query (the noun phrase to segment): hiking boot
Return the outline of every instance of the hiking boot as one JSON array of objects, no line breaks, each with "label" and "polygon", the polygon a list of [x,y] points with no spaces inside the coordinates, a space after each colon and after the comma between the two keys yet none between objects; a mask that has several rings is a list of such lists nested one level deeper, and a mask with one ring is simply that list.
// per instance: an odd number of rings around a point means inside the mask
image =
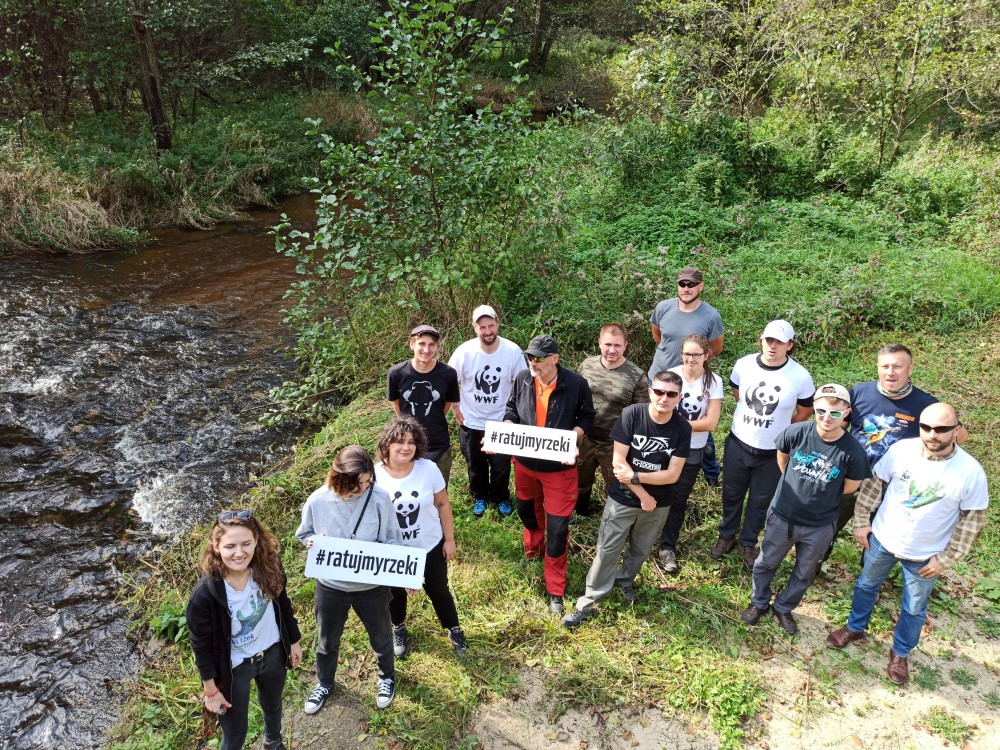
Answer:
[{"label": "hiking boot", "polygon": [[635,605],[638,601],[638,596],[632,584],[618,585],[623,596],[629,605]]},{"label": "hiking boot", "polygon": [[272,742],[264,741],[263,746],[263,750],[287,750],[286,746],[281,739]]},{"label": "hiking boot", "polygon": [[457,656],[464,657],[467,653],[466,638],[460,626],[455,626],[448,631],[448,637],[449,641],[454,648]]},{"label": "hiking boot", "polygon": [[770,607],[769,606],[763,609],[759,609],[751,603],[744,611],[741,616],[741,619],[744,624],[752,626],[757,624],[762,616],[767,613]]},{"label": "hiking boot", "polygon": [[776,610],[773,610],[773,614],[779,625],[787,634],[792,635],[797,634],[798,630],[797,624],[793,616],[790,612],[780,612]]},{"label": "hiking boot", "polygon": [[846,626],[829,634],[826,641],[829,646],[840,649],[844,648],[850,642],[864,638],[865,632],[856,632],[849,630]]},{"label": "hiking boot", "polygon": [[755,562],[758,555],[758,551],[755,545],[740,545],[740,552],[743,558],[746,569],[752,571]]},{"label": "hiking boot", "polygon": [[727,539],[719,536],[710,551],[710,555],[714,560],[718,561],[733,548],[736,542],[735,537]]},{"label": "hiking boot", "polygon": [[473,509],[473,513],[476,518],[481,518],[485,513],[487,509],[487,504],[485,499],[481,498],[476,498]]},{"label": "hiking boot", "polygon": [[572,630],[576,628],[592,616],[592,610],[589,608],[584,610],[574,609],[562,618],[561,624],[568,629]]},{"label": "hiking boot", "polygon": [[320,710],[331,690],[319,684],[317,684],[312,690],[306,700],[304,706],[304,712],[309,715],[314,714]]},{"label": "hiking boot", "polygon": [[671,575],[677,575],[679,571],[679,567],[677,562],[676,553],[670,549],[664,548],[659,551],[658,556],[659,563],[663,571]]},{"label": "hiking boot", "polygon": [[499,503],[497,507],[500,515],[505,518],[510,516],[513,512],[511,504],[508,500],[504,500]]},{"label": "hiking boot", "polygon": [[907,682],[909,674],[908,671],[908,658],[898,656],[890,649],[888,665],[887,666],[887,678],[895,684],[901,686]]},{"label": "hiking boot", "polygon": [[408,656],[409,652],[408,645],[408,632],[404,623],[398,626],[393,626],[393,649],[395,657],[402,659]]},{"label": "hiking boot", "polygon": [[377,687],[376,706],[380,709],[385,709],[393,702],[395,695],[395,681],[391,678],[382,678],[378,680]]},{"label": "hiking boot", "polygon": [[552,614],[562,614],[564,611],[564,601],[562,596],[554,595],[550,595],[549,604],[549,612]]}]

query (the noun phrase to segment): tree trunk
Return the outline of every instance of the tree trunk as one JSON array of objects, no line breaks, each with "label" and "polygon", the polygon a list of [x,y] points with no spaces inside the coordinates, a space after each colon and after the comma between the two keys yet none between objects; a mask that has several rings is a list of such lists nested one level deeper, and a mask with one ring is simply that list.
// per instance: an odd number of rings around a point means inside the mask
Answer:
[{"label": "tree trunk", "polygon": [[551,21],[545,5],[546,0],[536,0],[531,46],[528,58],[529,69],[532,73],[539,74],[543,72],[547,55],[545,49],[549,36],[549,26]]},{"label": "tree trunk", "polygon": [[142,0],[134,0],[132,15],[132,23],[139,50],[139,60],[142,72],[141,81],[145,102],[150,119],[158,151],[169,150],[171,146],[171,136],[163,100],[155,52],[152,39],[144,23],[144,13]]}]

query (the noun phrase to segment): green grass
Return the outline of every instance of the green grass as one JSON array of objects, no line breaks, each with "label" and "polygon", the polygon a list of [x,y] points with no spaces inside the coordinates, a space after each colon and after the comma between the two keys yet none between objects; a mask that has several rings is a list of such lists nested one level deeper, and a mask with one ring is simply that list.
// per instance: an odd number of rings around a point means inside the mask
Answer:
[{"label": "green grass", "polygon": [[957,746],[962,746],[965,741],[971,737],[973,729],[958,717],[950,713],[942,707],[936,706],[930,709],[925,716],[925,720],[930,731]]}]

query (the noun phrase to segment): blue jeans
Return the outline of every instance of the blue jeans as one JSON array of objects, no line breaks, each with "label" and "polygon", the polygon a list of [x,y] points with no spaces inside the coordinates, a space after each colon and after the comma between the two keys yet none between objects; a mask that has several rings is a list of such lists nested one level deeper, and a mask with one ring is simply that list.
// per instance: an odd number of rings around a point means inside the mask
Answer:
[{"label": "blue jeans", "polygon": [[928,561],[918,561],[903,560],[882,547],[873,533],[869,537],[869,548],[864,557],[864,565],[854,590],[851,612],[847,624],[848,629],[853,632],[862,632],[866,629],[876,603],[880,587],[897,562],[901,564],[903,584],[901,610],[897,624],[894,630],[892,650],[897,656],[905,658],[917,646],[927,614],[928,600],[938,578],[923,578],[918,572]]},{"label": "blue jeans", "polygon": [[708,441],[703,450],[702,456],[701,467],[707,482],[711,484],[718,481],[721,474],[721,468],[716,457],[716,448],[713,435],[710,431],[708,435]]}]

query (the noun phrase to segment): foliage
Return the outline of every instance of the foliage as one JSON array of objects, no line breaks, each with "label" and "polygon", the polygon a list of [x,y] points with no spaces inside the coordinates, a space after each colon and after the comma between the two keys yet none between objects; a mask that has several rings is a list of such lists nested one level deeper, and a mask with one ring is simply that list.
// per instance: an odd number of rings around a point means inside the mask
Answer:
[{"label": "foliage", "polygon": [[928,711],[925,718],[928,727],[931,732],[958,746],[962,746],[966,740],[972,736],[972,728],[966,724],[961,719],[940,706],[933,706]]},{"label": "foliage", "polygon": [[175,604],[168,604],[161,609],[160,613],[150,619],[149,625],[155,638],[164,639],[176,643],[187,638],[188,634],[185,610],[183,606]]}]

